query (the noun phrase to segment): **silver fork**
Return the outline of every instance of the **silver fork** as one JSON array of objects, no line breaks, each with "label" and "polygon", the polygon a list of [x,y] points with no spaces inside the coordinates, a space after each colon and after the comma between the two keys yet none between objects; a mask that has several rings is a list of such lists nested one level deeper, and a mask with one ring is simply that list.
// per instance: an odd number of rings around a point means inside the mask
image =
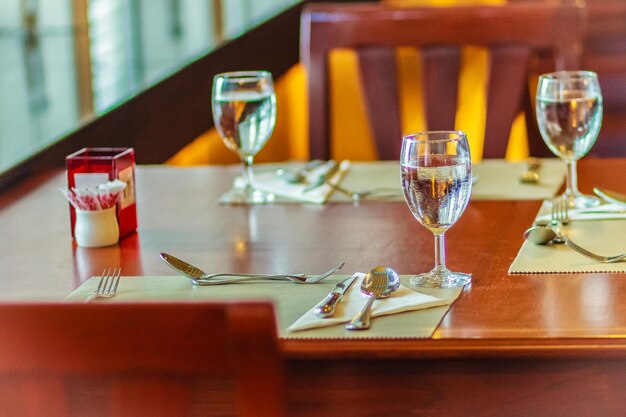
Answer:
[{"label": "silver fork", "polygon": [[[568,207],[569,207],[568,203],[563,199],[555,199],[553,202],[552,220],[554,229],[557,236],[553,239],[557,243],[563,243],[570,248],[584,256],[602,263],[614,263],[626,259],[626,253],[612,256],[604,256],[593,253],[573,242],[569,238],[562,236],[559,230],[560,225],[567,224],[569,223]],[[554,221],[558,226],[554,228]]]},{"label": "silver fork", "polygon": [[[194,284],[200,286],[221,285],[256,280],[262,280],[273,279],[277,280],[284,279],[300,284],[311,284],[319,282],[333,274],[342,268],[345,264],[345,261],[323,274],[315,275],[305,275],[301,274],[291,275],[284,274],[276,275],[258,275],[246,276],[234,279],[217,279],[213,278],[209,279],[193,279]],[[213,277],[218,276],[216,273]]]},{"label": "silver fork", "polygon": [[368,190],[358,191],[349,190],[343,187],[333,183],[327,181],[325,183],[335,190],[350,197],[354,201],[360,201],[360,200],[372,197],[381,199],[399,197],[401,196],[401,191],[398,189],[388,187],[384,187],[376,188]]},{"label": "silver fork", "polygon": [[109,298],[114,296],[117,290],[121,276],[121,268],[108,268],[103,271],[99,281],[98,285],[92,294],[86,301],[87,302],[91,301],[97,298]]},{"label": "silver fork", "polygon": [[555,237],[553,239],[553,243],[566,243],[566,238],[562,234],[562,226],[569,224],[568,205],[564,199],[559,197],[552,200],[551,222],[551,226],[555,233]]},{"label": "silver fork", "polygon": [[618,255],[612,256],[604,256],[593,253],[579,246],[570,240],[566,238],[565,243],[566,245],[575,251],[593,260],[598,261],[602,263],[613,263],[618,262],[626,258],[626,253]]}]

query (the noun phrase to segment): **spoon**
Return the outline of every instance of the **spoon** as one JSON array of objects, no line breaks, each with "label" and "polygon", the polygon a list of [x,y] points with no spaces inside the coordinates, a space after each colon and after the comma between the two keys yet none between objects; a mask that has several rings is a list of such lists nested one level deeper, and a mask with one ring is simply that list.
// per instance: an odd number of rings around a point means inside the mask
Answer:
[{"label": "spoon", "polygon": [[611,203],[621,206],[626,206],[626,195],[597,187],[594,187],[593,191],[597,195],[604,200]]},{"label": "spoon", "polygon": [[[165,263],[173,269],[182,275],[192,279],[195,285],[219,285],[237,282],[266,279],[283,279],[298,283],[302,283],[309,284],[318,282],[333,274],[344,266],[343,262],[325,273],[317,275],[295,274],[256,274],[234,273],[225,273],[207,274],[199,268],[192,265],[167,253],[161,253],[160,256]],[[215,280],[216,277],[234,277],[238,279],[219,279]]]},{"label": "spoon", "polygon": [[370,328],[370,314],[371,308],[375,299],[384,298],[388,297],[400,287],[400,280],[398,274],[391,268],[383,266],[377,266],[367,273],[361,285],[361,292],[368,297],[367,302],[360,312],[346,325],[346,330],[362,330]]},{"label": "spoon", "polygon": [[212,278],[224,276],[239,277],[250,277],[263,276],[267,277],[272,276],[278,276],[273,274],[271,275],[236,273],[226,273],[208,274],[199,268],[167,253],[160,253],[160,256],[163,261],[174,270],[184,276],[194,280],[208,280]]},{"label": "spoon", "polygon": [[556,232],[550,227],[546,225],[535,225],[526,230],[523,234],[524,238],[529,241],[535,244],[542,245],[552,242],[557,243],[561,243],[554,239],[557,237]]}]

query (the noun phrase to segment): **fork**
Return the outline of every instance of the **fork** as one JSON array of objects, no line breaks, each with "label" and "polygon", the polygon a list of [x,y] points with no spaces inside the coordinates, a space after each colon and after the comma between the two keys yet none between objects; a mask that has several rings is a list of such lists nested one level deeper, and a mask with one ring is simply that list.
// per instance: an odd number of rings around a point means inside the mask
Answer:
[{"label": "fork", "polygon": [[565,238],[565,245],[584,256],[602,263],[613,263],[618,262],[626,258],[626,253],[618,255],[610,256],[604,256],[593,253],[579,246],[570,240]]},{"label": "fork", "polygon": [[[346,264],[343,261],[342,263],[322,274],[316,275],[305,275],[301,274],[291,275],[286,274],[274,275],[254,275],[233,279],[193,279],[193,284],[201,286],[219,285],[256,280],[263,280],[272,279],[276,280],[281,279],[286,279],[295,283],[302,284],[311,284],[319,282],[333,274],[342,268]],[[218,276],[216,273],[213,277]]]},{"label": "fork", "polygon": [[552,200],[551,221],[551,228],[555,231],[555,236],[553,239],[553,243],[566,243],[566,238],[562,234],[561,230],[563,225],[569,224],[568,205],[564,199],[559,197]]},{"label": "fork", "polygon": [[562,236],[559,229],[561,224],[569,224],[568,203],[562,199],[556,199],[553,201],[552,220],[552,225],[554,228],[556,235],[554,239],[554,243],[563,243],[570,248],[584,256],[602,263],[613,263],[621,261],[622,259],[626,259],[626,253],[612,256],[604,256],[593,253],[573,242],[566,237]]},{"label": "fork", "polygon": [[354,201],[359,201],[366,198],[370,197],[374,197],[382,199],[388,198],[392,198],[400,196],[400,190],[394,188],[388,187],[384,187],[361,191],[355,191],[349,190],[343,187],[333,183],[326,181],[326,184],[335,190],[350,197]]},{"label": "fork", "polygon": [[109,269],[104,269],[100,278],[98,285],[90,297],[85,301],[88,302],[97,298],[109,298],[113,297],[116,293],[119,283],[121,275],[121,268],[107,268]]}]

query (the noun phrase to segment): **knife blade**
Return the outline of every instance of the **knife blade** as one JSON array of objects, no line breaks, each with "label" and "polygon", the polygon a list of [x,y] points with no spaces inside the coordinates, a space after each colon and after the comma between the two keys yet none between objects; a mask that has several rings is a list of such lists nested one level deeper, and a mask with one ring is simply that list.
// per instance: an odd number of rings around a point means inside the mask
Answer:
[{"label": "knife blade", "polygon": [[356,274],[351,277],[347,278],[336,284],[332,291],[319,303],[314,307],[314,314],[319,317],[324,318],[330,317],[334,314],[336,305],[342,298],[346,292],[355,281],[357,277]]}]

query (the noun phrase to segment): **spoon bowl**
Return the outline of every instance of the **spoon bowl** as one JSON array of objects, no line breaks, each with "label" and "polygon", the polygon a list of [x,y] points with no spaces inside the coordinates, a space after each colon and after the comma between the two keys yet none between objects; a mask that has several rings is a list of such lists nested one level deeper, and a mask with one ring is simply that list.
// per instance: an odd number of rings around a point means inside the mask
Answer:
[{"label": "spoon bowl", "polygon": [[361,292],[368,297],[367,302],[360,312],[346,326],[346,330],[364,330],[370,328],[370,314],[373,303],[376,299],[387,298],[400,287],[400,280],[397,272],[391,268],[383,266],[377,266],[367,273],[361,285]]},{"label": "spoon bowl", "polygon": [[526,230],[523,235],[525,239],[535,244],[542,245],[548,244],[554,240],[557,235],[555,231],[550,227],[546,225],[535,225]]}]

